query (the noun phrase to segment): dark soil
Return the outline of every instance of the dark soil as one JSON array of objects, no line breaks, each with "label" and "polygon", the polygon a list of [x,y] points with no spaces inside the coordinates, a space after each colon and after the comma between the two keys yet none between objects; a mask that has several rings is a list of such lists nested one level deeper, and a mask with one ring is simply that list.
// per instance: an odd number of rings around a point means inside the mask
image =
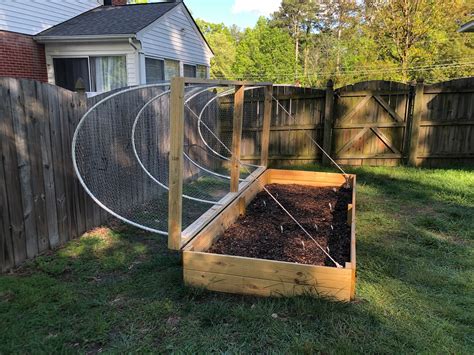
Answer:
[{"label": "dark soil", "polygon": [[[237,221],[221,235],[208,251],[211,253],[222,254],[317,265],[335,266],[333,262],[323,253],[313,240],[304,233],[265,191],[261,191],[247,207],[245,215],[239,217]],[[352,199],[352,190],[341,188],[325,188],[296,185],[285,185],[271,184],[266,187],[326,251],[341,265],[350,260],[350,228],[347,224],[347,207]]]}]

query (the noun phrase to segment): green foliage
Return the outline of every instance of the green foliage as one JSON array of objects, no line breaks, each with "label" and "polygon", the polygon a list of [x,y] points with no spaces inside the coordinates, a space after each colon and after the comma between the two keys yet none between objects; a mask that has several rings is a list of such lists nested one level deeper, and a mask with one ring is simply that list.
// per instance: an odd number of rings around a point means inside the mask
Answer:
[{"label": "green foliage", "polygon": [[[327,354],[422,353],[473,354],[474,350],[472,334],[473,312],[474,171],[449,169],[430,170],[399,167],[364,167],[348,171],[357,174],[357,301],[347,304],[306,297],[286,298],[262,298],[215,293],[184,287],[180,255],[167,249],[166,238],[119,225],[109,228],[101,228],[70,242],[62,249],[29,262],[14,273],[0,276],[0,353],[226,353],[323,353]],[[298,168],[322,170],[317,166],[304,166]]]},{"label": "green foliage", "polygon": [[338,86],[365,80],[391,80],[407,82],[422,76],[429,83],[474,75],[474,35],[467,33],[457,33],[459,26],[469,20],[468,0],[396,0],[384,1],[366,0],[362,1],[344,0],[283,0],[279,10],[268,19],[260,19],[254,28],[241,30],[234,26],[215,25],[199,21],[201,28],[216,53],[212,66],[211,73],[214,78],[239,78],[259,80],[271,80],[277,83],[291,83],[300,82],[304,85],[325,86],[328,79],[333,79]]},{"label": "green foliage", "polygon": [[255,78],[260,80],[279,81],[281,73],[286,73],[288,68],[294,68],[295,62],[291,38],[286,32],[278,28],[271,27],[267,19],[261,17],[253,29],[247,28],[244,33],[242,40],[238,43],[236,51],[236,61],[233,66],[233,71],[238,78]]},{"label": "green foliage", "polygon": [[217,78],[234,79],[232,68],[235,62],[236,52],[236,38],[234,37],[235,29],[229,28],[223,24],[215,24],[204,21],[198,18],[196,21],[201,30],[206,38],[206,39],[213,50],[215,55],[211,62],[211,71],[210,73],[212,78]]},{"label": "green foliage", "polygon": [[[472,50],[472,41],[467,40],[466,35],[457,33],[458,28],[467,10],[462,1],[456,0],[441,1],[433,0],[392,0],[377,7],[373,18],[366,28],[366,33],[368,37],[372,38],[379,48],[380,57],[400,65],[401,69],[394,77],[401,81],[407,81],[418,76],[424,76],[429,80],[445,80],[442,74],[443,70],[437,69],[425,71],[409,69],[414,67],[431,66],[437,63],[449,61],[456,63],[460,57],[468,58],[474,54]],[[460,68],[459,72],[453,74],[461,77],[464,73],[464,68]],[[469,70],[472,74],[472,65]]]}]

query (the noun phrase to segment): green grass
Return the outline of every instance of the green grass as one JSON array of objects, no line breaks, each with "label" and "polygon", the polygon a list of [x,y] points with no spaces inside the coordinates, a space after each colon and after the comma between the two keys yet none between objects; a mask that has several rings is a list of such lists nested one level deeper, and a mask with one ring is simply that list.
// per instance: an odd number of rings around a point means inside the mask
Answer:
[{"label": "green grass", "polygon": [[357,301],[345,304],[304,297],[289,299],[268,299],[212,293],[183,287],[179,255],[167,250],[165,239],[122,226],[98,229],[70,243],[59,251],[37,258],[13,274],[0,277],[0,353],[75,352],[193,352],[362,353],[474,353],[473,333],[474,319],[474,266],[473,247],[474,225],[474,172],[462,170],[424,170],[380,167],[352,169],[358,176],[357,235],[358,270]]}]

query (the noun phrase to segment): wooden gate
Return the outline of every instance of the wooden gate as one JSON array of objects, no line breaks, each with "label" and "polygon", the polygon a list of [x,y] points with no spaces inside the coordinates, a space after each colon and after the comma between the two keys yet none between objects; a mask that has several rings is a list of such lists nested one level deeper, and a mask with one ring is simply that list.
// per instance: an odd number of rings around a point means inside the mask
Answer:
[{"label": "wooden gate", "polygon": [[407,147],[407,124],[412,105],[412,87],[402,83],[383,81],[370,81],[338,88],[334,93],[334,118],[332,144],[332,151],[339,163],[354,165],[398,165],[404,157],[403,153]]}]

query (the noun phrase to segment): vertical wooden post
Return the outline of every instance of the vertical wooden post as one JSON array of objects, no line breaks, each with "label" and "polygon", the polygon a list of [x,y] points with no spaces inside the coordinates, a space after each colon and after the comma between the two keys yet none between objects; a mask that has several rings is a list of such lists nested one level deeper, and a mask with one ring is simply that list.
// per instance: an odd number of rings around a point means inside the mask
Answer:
[{"label": "vertical wooden post", "polygon": [[183,173],[183,155],[184,133],[184,78],[180,77],[174,77],[171,81],[170,116],[170,143],[169,166],[169,190],[168,213],[168,248],[174,250],[179,250],[181,246],[182,218],[182,195]]},{"label": "vertical wooden post", "polygon": [[[331,154],[332,140],[332,131],[334,108],[334,94],[333,81],[329,80],[327,84],[325,99],[324,127],[323,136],[323,149],[329,154]],[[330,165],[330,161],[326,155],[322,153],[322,165]]]},{"label": "vertical wooden post", "polygon": [[264,91],[264,95],[265,95],[264,99],[263,120],[261,142],[261,161],[260,165],[267,167],[268,163],[269,148],[271,119],[272,109],[273,85],[268,85],[270,86],[265,86]]},{"label": "vertical wooden post", "polygon": [[414,108],[413,115],[411,123],[410,132],[410,139],[408,161],[409,166],[417,166],[417,155],[419,136],[420,124],[422,116],[424,101],[424,82],[421,78],[417,80],[414,101]]},{"label": "vertical wooden post", "polygon": [[231,179],[230,192],[238,192],[240,172],[240,156],[241,144],[242,130],[244,98],[244,86],[237,85],[235,86],[234,105],[233,128],[232,145],[231,173]]}]

